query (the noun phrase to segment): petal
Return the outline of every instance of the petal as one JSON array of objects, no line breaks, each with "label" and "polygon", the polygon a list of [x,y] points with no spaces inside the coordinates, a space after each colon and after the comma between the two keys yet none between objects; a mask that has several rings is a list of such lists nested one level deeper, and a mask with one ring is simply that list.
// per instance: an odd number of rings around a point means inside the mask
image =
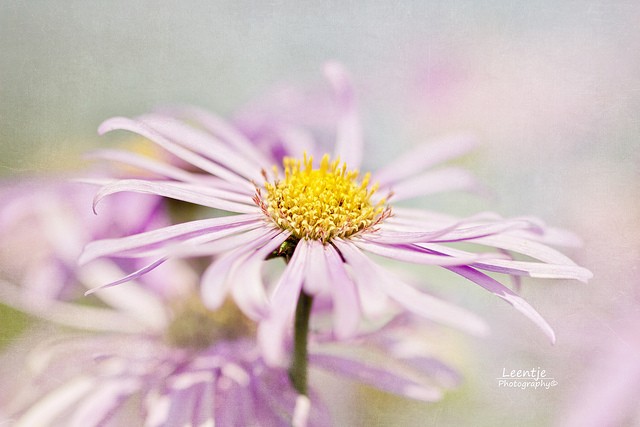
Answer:
[{"label": "petal", "polygon": [[389,271],[380,267],[372,261],[351,243],[340,239],[334,239],[335,245],[346,260],[360,276],[362,281],[370,281],[378,286],[391,298],[410,311],[427,318],[477,335],[484,335],[487,331],[487,326],[481,319],[472,313],[425,293],[418,291],[398,278]]},{"label": "petal", "polygon": [[424,384],[408,377],[381,367],[369,365],[360,361],[351,360],[326,354],[310,354],[309,359],[313,366],[317,366],[325,369],[333,374],[337,374],[374,387],[387,392],[422,401],[436,401],[442,399],[442,393],[438,388]]},{"label": "petal", "polygon": [[460,227],[461,222],[455,222],[445,227],[427,231],[397,231],[393,230],[389,227],[385,227],[384,224],[377,230],[373,232],[360,234],[359,237],[366,240],[377,243],[391,244],[396,243],[403,243],[426,242],[436,239]]},{"label": "petal", "polygon": [[262,349],[265,360],[269,365],[281,365],[285,359],[284,348],[287,329],[290,325],[289,321],[295,312],[298,298],[301,291],[308,251],[308,244],[298,244],[291,259],[276,286],[271,298],[271,312],[269,318],[261,322],[258,328],[258,342]]},{"label": "petal", "polygon": [[168,258],[164,257],[158,259],[143,267],[117,280],[92,288],[85,292],[85,296],[89,295],[98,291],[124,283],[129,281],[134,280],[143,275],[156,268],[160,265],[167,261]]},{"label": "petal", "polygon": [[13,427],[25,427],[44,426],[55,425],[54,420],[68,409],[95,387],[95,381],[88,377],[78,377],[62,385],[48,394],[34,405],[30,407],[28,411],[17,420]]},{"label": "petal", "polygon": [[[401,261],[420,264],[445,266],[446,265],[466,265],[474,263],[484,258],[491,256],[487,254],[478,254],[468,253],[464,256],[453,256],[431,253],[423,248],[415,245],[394,245],[380,244],[376,242],[369,242],[359,239],[353,238],[353,242],[357,247],[377,255],[383,256]],[[498,255],[493,255],[494,259]]]},{"label": "petal", "polygon": [[[135,283],[131,283],[127,286],[112,289],[108,292],[99,293],[98,297],[119,312],[124,313],[136,319],[140,324],[157,331],[161,331],[166,327],[167,315],[165,303],[156,292]],[[77,271],[77,276],[82,285],[88,289],[98,287],[106,281],[121,277],[125,274],[115,263],[109,260],[100,260],[82,268]]]},{"label": "petal", "polygon": [[98,130],[99,135],[115,130],[127,130],[138,134],[146,138],[155,143],[177,157],[213,175],[234,183],[250,191],[254,186],[252,183],[232,172],[228,169],[213,162],[169,140],[142,122],[122,117],[114,117],[102,123]]},{"label": "petal", "polygon": [[476,146],[476,139],[468,135],[451,135],[429,143],[421,144],[406,153],[397,159],[389,163],[383,168],[374,173],[372,178],[372,182],[377,182],[382,186],[388,186],[421,171],[450,159],[458,157],[468,152]]},{"label": "petal", "polygon": [[575,263],[569,258],[555,249],[540,243],[524,238],[508,234],[500,234],[476,238],[470,241],[471,242],[503,249],[523,254],[542,261],[552,264],[575,265]]},{"label": "petal", "polygon": [[125,180],[119,180],[105,186],[97,193],[93,203],[94,213],[98,203],[105,197],[112,194],[122,192],[133,192],[147,194],[153,194],[199,205],[223,210],[231,212],[246,213],[255,213],[260,210],[253,202],[250,197],[245,196],[223,190],[217,190],[210,188],[200,186],[176,183],[171,181],[167,182],[127,179]]},{"label": "petal", "polygon": [[387,188],[394,194],[391,197],[394,202],[432,194],[459,190],[468,191],[479,191],[480,187],[471,173],[459,168],[451,167],[425,173],[390,185],[381,187],[379,192],[384,193]]},{"label": "petal", "polygon": [[334,248],[329,245],[324,245],[324,254],[330,278],[329,285],[332,296],[334,315],[333,329],[337,338],[341,340],[351,337],[356,333],[360,319],[361,311],[357,291],[354,282],[348,275],[344,266],[344,262]]},{"label": "petal", "polygon": [[159,245],[165,245],[178,242],[185,239],[207,234],[213,237],[218,233],[223,233],[228,230],[243,231],[260,223],[261,214],[252,215],[236,215],[225,217],[191,221],[186,223],[174,225],[117,239],[106,239],[89,243],[85,248],[78,261],[81,265],[100,257],[121,254],[125,255],[130,251],[155,248]]},{"label": "petal", "polygon": [[172,141],[191,150],[196,153],[217,163],[223,165],[235,173],[255,182],[260,182],[262,178],[260,171],[269,164],[260,164],[252,161],[233,150],[211,135],[180,121],[176,120],[172,117],[155,114],[148,114],[137,118],[142,122]]},{"label": "petal", "polygon": [[308,246],[308,261],[305,265],[305,271],[304,275],[305,279],[303,286],[305,291],[310,295],[317,295],[328,292],[330,284],[329,272],[325,255],[325,246],[321,243],[317,241],[304,239],[297,244],[304,244]]},{"label": "petal", "polygon": [[586,283],[594,276],[588,269],[575,265],[558,265],[523,261],[501,260],[493,260],[474,263],[474,267],[484,270],[513,275],[529,276],[534,278],[555,279],[574,279]]},{"label": "petal", "polygon": [[[523,261],[518,261],[510,259],[491,259],[491,254],[487,254],[489,259],[484,258],[471,263],[476,268],[505,274],[516,275],[522,275],[537,278],[575,279],[586,283],[593,275],[590,271],[574,264],[568,265],[560,265]],[[442,245],[430,244],[417,244],[422,248],[426,249],[430,252],[455,257],[467,257],[473,253],[451,248]]]},{"label": "petal", "polygon": [[120,150],[108,149],[96,150],[84,156],[90,159],[98,159],[112,161],[132,166],[143,171],[150,172],[159,176],[173,179],[178,181],[194,183],[202,183],[202,178],[199,174],[195,174],[165,163],[159,162],[150,158],[132,152]]},{"label": "petal", "polygon": [[231,251],[214,261],[205,271],[201,280],[201,289],[202,301],[207,308],[214,310],[220,307],[224,301],[228,293],[229,289],[233,284],[229,279],[229,275],[235,265],[243,260],[250,253],[266,244],[276,237],[281,232],[272,230],[256,230],[258,236],[246,245]]},{"label": "petal", "polygon": [[108,380],[104,383],[97,386],[84,398],[74,410],[68,425],[71,427],[96,427],[104,425],[105,421],[112,415],[117,408],[121,406],[124,400],[139,390],[141,384],[139,380],[131,378],[124,378]]},{"label": "petal", "polygon": [[109,309],[79,305],[74,303],[66,303],[44,298],[40,294],[27,291],[25,289],[4,281],[0,281],[0,300],[5,304],[27,313],[49,321],[74,328],[95,331],[103,331],[127,333],[138,333],[145,332],[146,328],[133,317]]},{"label": "petal", "polygon": [[167,110],[166,112],[181,118],[193,121],[200,125],[206,130],[228,144],[232,148],[237,150],[249,158],[261,165],[267,166],[273,163],[255,148],[257,147],[232,125],[222,118],[208,111],[195,107],[188,107],[174,107]]},{"label": "petal", "polygon": [[536,324],[549,338],[552,343],[555,343],[555,335],[552,329],[549,325],[536,310],[532,307],[523,299],[494,279],[470,267],[464,266],[456,267],[444,267],[466,278],[482,287],[507,302],[513,306]]},{"label": "petal", "polygon": [[334,151],[334,158],[339,158],[348,165],[349,169],[359,169],[362,160],[363,150],[363,141],[361,125],[358,115],[357,108],[357,103],[350,79],[348,74],[341,64],[334,62],[325,63],[324,72],[326,77],[332,86],[338,101],[338,117],[336,143]]},{"label": "petal", "polygon": [[250,318],[256,321],[266,317],[269,305],[261,273],[266,257],[275,250],[289,237],[290,233],[284,232],[275,236],[263,246],[235,264],[229,275],[229,281],[233,284],[231,287],[232,295],[239,308]]}]

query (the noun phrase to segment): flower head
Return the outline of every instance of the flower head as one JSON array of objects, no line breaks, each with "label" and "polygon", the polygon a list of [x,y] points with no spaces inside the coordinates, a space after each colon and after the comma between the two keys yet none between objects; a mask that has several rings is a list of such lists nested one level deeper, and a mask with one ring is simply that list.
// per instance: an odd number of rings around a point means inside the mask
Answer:
[{"label": "flower head", "polygon": [[[326,243],[337,237],[347,237],[369,228],[389,214],[389,210],[384,208],[384,199],[379,201],[374,205],[371,199],[376,190],[375,186],[369,187],[370,173],[358,182],[358,171],[347,171],[347,165],[337,160],[330,162],[328,155],[323,156],[317,169],[313,169],[313,158],[305,155],[302,161],[286,157],[283,162],[285,176],[283,180],[276,179],[273,183],[265,183],[267,194],[265,203],[258,192],[255,200],[261,207],[264,213],[271,218],[281,229],[291,231],[291,236],[297,239],[319,240]],[[277,176],[279,169],[275,168],[273,173]]]},{"label": "flower head", "polygon": [[[291,385],[288,370],[268,365],[255,340],[255,325],[228,300],[214,311],[204,306],[197,290],[196,273],[185,263],[174,260],[159,267],[156,274],[147,274],[124,286],[110,289],[96,294],[97,299],[88,304],[58,295],[44,297],[19,279],[17,284],[0,280],[0,302],[65,326],[65,330],[46,329],[46,337],[33,337],[42,343],[29,351],[18,382],[12,393],[0,395],[0,415],[17,426],[50,425],[80,426],[103,425],[143,425],[148,427],[170,425],[215,425],[324,426],[332,424],[313,387],[309,398],[298,394]],[[415,366],[416,362],[434,360],[428,352],[397,354],[395,335],[406,332],[416,334],[418,329],[397,318],[373,334],[359,334],[346,344],[350,351],[360,346],[364,352],[374,351],[394,358],[381,365],[373,364],[353,355],[343,354],[330,333],[314,333],[310,359],[311,366],[360,381],[390,392],[425,401],[438,400],[442,395],[442,389],[453,385],[434,379],[438,373],[454,374],[440,362],[436,371]],[[71,288],[85,289],[123,274],[117,260],[106,259],[72,270]],[[79,219],[78,211],[87,206],[66,204],[57,221]],[[106,210],[99,218],[105,228],[121,211]],[[48,243],[58,249],[66,238],[66,234],[54,233]],[[17,227],[13,237],[18,238],[30,230]],[[183,291],[166,292],[166,281]],[[65,200],[60,195],[48,201],[57,206]],[[127,201],[134,204],[141,195],[127,195]],[[29,200],[37,200],[37,192],[29,193]],[[49,255],[59,254],[55,248]]]},{"label": "flower head", "polygon": [[[196,168],[190,172],[165,163],[154,163],[147,168],[158,176],[153,180],[116,180],[104,186],[96,195],[95,204],[109,194],[127,191],[155,194],[237,214],[189,222],[119,239],[89,243],[82,257],[83,262],[106,256],[154,259],[151,263],[115,283],[139,277],[171,257],[219,255],[202,276],[202,299],[211,310],[221,306],[229,292],[245,314],[260,322],[259,336],[269,363],[281,363],[285,357],[283,344],[300,292],[328,297],[334,314],[333,331],[338,338],[347,338],[355,334],[362,316],[373,318],[390,306],[399,306],[415,314],[475,333],[484,333],[485,325],[472,314],[416,289],[368,257],[368,253],[408,263],[440,266],[466,278],[508,302],[539,325],[553,342],[553,330],[527,302],[484,271],[502,273],[513,277],[568,278],[586,281],[592,274],[546,244],[573,244],[577,240],[569,233],[551,228],[532,218],[505,219],[495,214],[485,213],[462,219],[427,211],[407,209],[396,204],[401,201],[442,191],[474,188],[475,182],[467,172],[450,166],[424,172],[432,166],[467,152],[474,144],[467,136],[456,136],[420,146],[372,174],[359,174],[364,143],[354,95],[346,71],[332,62],[325,70],[336,97],[335,147],[315,165],[312,156],[287,156],[283,159],[274,157],[274,150],[259,149],[244,134],[214,115],[196,109],[183,109],[170,113],[149,114],[136,119],[112,118],[101,125],[100,134],[117,129],[135,131]],[[266,259],[283,255],[289,262],[274,287],[266,285],[261,274]],[[461,242],[475,244],[478,249],[472,252],[449,245]],[[123,152],[119,160],[132,163],[138,159]],[[536,260],[516,260],[510,253],[519,253]],[[495,247],[497,251],[487,252],[485,247]]]}]

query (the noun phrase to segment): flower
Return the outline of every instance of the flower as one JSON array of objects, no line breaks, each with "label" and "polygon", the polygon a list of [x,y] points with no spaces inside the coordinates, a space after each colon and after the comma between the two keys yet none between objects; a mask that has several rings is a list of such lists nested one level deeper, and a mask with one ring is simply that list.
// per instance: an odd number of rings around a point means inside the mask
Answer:
[{"label": "flower", "polygon": [[[288,370],[267,365],[255,340],[255,326],[229,301],[214,312],[204,307],[197,291],[197,274],[187,264],[173,260],[124,287],[117,287],[96,294],[93,301],[74,300],[68,296],[123,274],[116,260],[107,258],[91,265],[69,269],[65,282],[68,292],[45,296],[28,284],[30,274],[16,274],[17,284],[0,279],[0,302],[67,327],[64,331],[48,328],[45,335],[31,338],[42,342],[27,353],[25,366],[13,367],[22,374],[3,383],[13,382],[11,394],[0,395],[0,417],[16,426],[51,425],[79,426],[110,425],[198,425],[326,426],[332,424],[313,387],[308,397],[299,395],[291,385]],[[455,385],[456,374],[424,349],[408,352],[398,349],[403,336],[419,337],[419,329],[408,319],[397,317],[374,333],[360,333],[346,344],[349,350],[383,355],[388,359],[380,365],[363,361],[355,354],[343,354],[330,333],[319,332],[312,336],[311,366],[352,378],[390,392],[425,401],[438,400],[442,395],[442,389]],[[86,217],[94,227],[85,226],[81,212],[85,206],[68,202],[66,195],[77,185],[52,184],[51,188],[43,185],[13,196],[12,202],[24,201],[19,217],[35,219],[39,213],[57,214],[51,221],[66,223],[74,219],[79,234],[89,229],[104,230],[117,219],[125,229],[138,223],[139,218],[128,224],[122,209],[141,205],[136,194],[123,195],[127,205],[105,211],[106,215]],[[48,258],[56,259],[70,234],[54,232],[47,236]],[[15,227],[12,236],[15,241],[25,240],[34,231],[27,227]],[[317,316],[323,316],[323,305],[316,304]],[[85,234],[72,242],[91,238]],[[28,264],[24,269],[37,268],[36,264]]]},{"label": "flower", "polygon": [[[311,156],[274,158],[272,150],[259,150],[249,139],[220,118],[195,108],[151,114],[132,119],[118,117],[107,120],[98,128],[101,134],[119,129],[142,135],[197,169],[189,171],[168,164],[146,160],[147,169],[157,174],[157,179],[124,179],[105,184],[95,198],[94,205],[108,195],[127,191],[160,195],[232,213],[232,215],[193,221],[127,237],[89,243],[81,258],[83,263],[105,256],[134,258],[155,257],[152,263],[113,283],[135,279],[170,258],[206,255],[218,255],[203,275],[201,289],[204,303],[212,310],[220,306],[229,293],[245,314],[260,322],[259,335],[268,363],[277,364],[285,360],[283,345],[300,293],[329,296],[334,311],[333,333],[343,340],[355,334],[362,316],[373,317],[392,303],[418,315],[476,333],[484,333],[484,324],[466,312],[409,285],[368,257],[368,253],[404,262],[439,266],[462,276],[502,298],[531,319],[554,341],[555,337],[550,325],[523,299],[484,271],[520,276],[588,280],[592,274],[547,244],[574,244],[576,240],[570,233],[544,226],[537,218],[504,218],[487,212],[463,219],[397,205],[400,201],[443,191],[474,188],[475,183],[467,172],[453,166],[422,172],[432,166],[467,152],[474,144],[468,137],[456,136],[420,146],[372,174],[361,174],[359,170],[363,153],[363,139],[354,96],[347,74],[338,64],[329,63],[324,71],[335,92],[337,116],[334,150],[318,159]],[[265,259],[280,255],[289,261],[279,280],[272,290],[260,282]],[[479,248],[475,253],[450,246],[459,242],[474,244]],[[122,152],[120,161],[141,164],[139,156]],[[518,253],[537,261],[515,259],[510,253]],[[485,246],[497,248],[500,253],[486,252]]]},{"label": "flower", "polygon": [[[93,276],[92,271],[113,270],[113,277],[118,277],[125,270],[139,266],[139,260],[106,260],[78,269],[77,261],[85,245],[92,240],[110,237],[117,237],[169,225],[161,197],[144,197],[134,194],[122,194],[111,200],[104,208],[105,215],[97,218],[91,211],[89,204],[95,193],[95,188],[83,184],[70,182],[68,177],[47,177],[15,182],[11,181],[0,184],[0,202],[4,208],[0,211],[0,237],[3,242],[0,252],[1,277],[24,287],[19,302],[13,288],[0,290],[5,300],[10,299],[14,305],[24,306],[27,311],[33,311],[38,304],[42,316],[57,315],[52,311],[47,310],[48,301],[68,301],[81,297],[86,289],[78,285],[78,275]],[[153,282],[160,292],[174,293],[180,290],[173,284],[169,287],[161,277],[154,277]],[[86,283],[90,288],[97,285],[90,278]]]},{"label": "flower", "polygon": [[[147,198],[134,194],[120,194],[98,219],[87,208],[95,189],[54,179],[47,183],[41,182],[8,186],[1,194],[6,207],[2,212],[1,230],[11,245],[4,247],[7,260],[25,260],[29,262],[2,264],[13,268],[6,280],[0,279],[0,302],[37,317],[84,332],[82,335],[47,331],[45,342],[28,353],[27,364],[12,394],[3,397],[0,413],[15,426],[52,425],[102,425],[116,420],[115,424],[134,425],[290,425],[296,407],[301,407],[299,417],[303,422],[310,409],[291,387],[286,370],[266,367],[256,345],[253,326],[233,308],[228,306],[214,313],[204,309],[197,296],[197,274],[184,263],[173,261],[127,286],[100,293],[95,300],[77,299],[86,290],[124,274],[122,268],[131,267],[121,260],[105,259],[91,265],[78,267],[75,260],[86,243],[95,237],[116,236],[123,230],[140,231],[150,224],[163,225],[168,223],[158,198]],[[310,425],[327,425],[313,410]],[[50,265],[57,267],[66,274],[49,274],[48,281],[37,280],[53,270]],[[37,248],[38,252],[29,257],[28,248]],[[273,396],[272,389],[281,390],[279,396]]]}]

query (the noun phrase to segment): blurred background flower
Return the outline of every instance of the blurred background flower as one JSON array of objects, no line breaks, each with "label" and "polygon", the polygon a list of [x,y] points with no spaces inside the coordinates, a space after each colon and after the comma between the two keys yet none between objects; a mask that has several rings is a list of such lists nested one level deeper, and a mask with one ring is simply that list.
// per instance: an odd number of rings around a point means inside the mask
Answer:
[{"label": "blurred background flower", "polygon": [[[194,104],[225,114],[281,81],[315,80],[319,66],[328,59],[338,59],[349,68],[357,85],[369,150],[365,169],[376,169],[385,159],[433,136],[463,129],[476,135],[484,146],[463,161],[495,194],[490,200],[461,195],[434,196],[420,205],[462,216],[488,208],[509,216],[533,214],[554,225],[569,228],[584,238],[585,247],[568,254],[595,273],[590,284],[523,281],[523,294],[557,330],[557,344],[551,347],[527,321],[502,304],[444,274],[430,279],[441,284],[440,294],[485,314],[493,335],[481,340],[440,337],[437,345],[455,361],[464,378],[462,386],[437,404],[409,402],[371,391],[350,395],[352,389],[342,387],[335,392],[333,406],[346,402],[351,406],[341,416],[352,424],[383,425],[512,425],[535,426],[561,422],[591,381],[593,370],[606,370],[607,352],[616,340],[625,349],[625,315],[638,309],[633,298],[640,262],[640,142],[640,26],[640,6],[632,2],[508,2],[432,1],[370,2],[326,2],[304,7],[293,1],[262,2],[113,2],[1,2],[0,8],[0,173],[8,180],[82,165],[79,154],[100,144],[94,130],[103,119],[118,114],[132,116],[165,104]],[[559,382],[549,390],[500,388],[496,380],[504,369],[528,369],[540,366]],[[6,308],[0,310],[0,343],[26,342],[36,346],[37,340],[16,334],[29,320]]]}]

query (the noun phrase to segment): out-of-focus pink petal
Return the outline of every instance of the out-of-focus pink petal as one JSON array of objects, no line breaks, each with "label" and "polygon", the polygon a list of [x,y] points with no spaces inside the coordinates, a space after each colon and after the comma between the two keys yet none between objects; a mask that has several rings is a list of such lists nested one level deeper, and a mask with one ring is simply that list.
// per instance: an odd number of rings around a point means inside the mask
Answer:
[{"label": "out-of-focus pink petal", "polygon": [[141,383],[140,379],[130,378],[124,378],[107,381],[99,385],[84,398],[75,409],[68,425],[70,427],[96,427],[104,425],[109,418],[118,407],[122,404],[124,400],[139,390]]},{"label": "out-of-focus pink petal", "polygon": [[442,392],[437,388],[414,380],[396,372],[391,372],[387,369],[380,367],[365,364],[364,362],[351,360],[326,354],[312,354],[309,355],[310,362],[314,365],[325,369],[335,374],[339,374],[344,376],[372,386],[381,390],[400,395],[410,398],[430,402],[442,399]]},{"label": "out-of-focus pink petal", "polygon": [[356,99],[349,76],[345,69],[338,62],[330,62],[325,64],[324,71],[326,77],[332,85],[338,101],[338,117],[336,141],[336,145],[334,151],[334,157],[339,158],[348,165],[349,169],[359,169],[362,160],[363,148],[363,138],[360,120],[358,116]]},{"label": "out-of-focus pink petal", "polygon": [[27,291],[15,285],[4,281],[0,281],[0,299],[3,303],[37,317],[62,325],[93,331],[108,331],[113,332],[136,333],[145,332],[145,327],[133,318],[113,310],[97,307],[84,306],[77,304],[62,302],[43,297],[39,293]]},{"label": "out-of-focus pink petal", "polygon": [[113,149],[102,149],[91,152],[84,156],[90,159],[96,159],[112,161],[132,166],[143,171],[147,171],[162,177],[169,178],[179,181],[198,184],[206,180],[199,174],[189,172],[166,163],[160,162],[152,159],[132,152]]},{"label": "out-of-focus pink petal", "polygon": [[460,168],[449,167],[429,172],[415,176],[389,186],[382,186],[377,194],[385,195],[388,188],[393,194],[391,198],[393,202],[410,199],[427,195],[451,191],[478,191],[481,189],[472,174]]},{"label": "out-of-focus pink petal", "polygon": [[372,175],[372,182],[378,182],[382,186],[388,186],[401,180],[442,162],[465,154],[476,146],[476,139],[468,135],[452,135],[438,140],[419,145],[377,171]]},{"label": "out-of-focus pink petal", "polygon": [[13,424],[13,427],[23,427],[46,426],[53,425],[53,421],[60,415],[69,409],[72,405],[76,405],[78,401],[95,387],[95,381],[87,376],[82,376],[73,379],[62,385],[41,399],[35,404]]}]

